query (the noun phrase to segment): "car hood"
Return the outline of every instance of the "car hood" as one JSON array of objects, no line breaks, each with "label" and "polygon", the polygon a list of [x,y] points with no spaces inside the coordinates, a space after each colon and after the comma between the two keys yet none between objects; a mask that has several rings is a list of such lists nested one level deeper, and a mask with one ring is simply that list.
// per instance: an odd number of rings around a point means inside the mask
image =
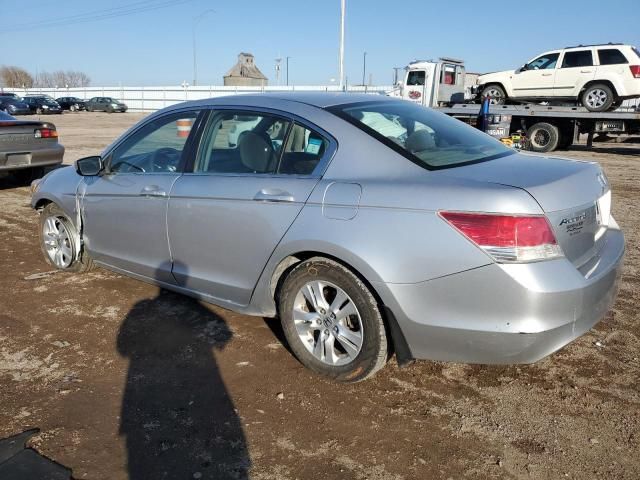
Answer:
[{"label": "car hood", "polygon": [[443,170],[442,174],[453,178],[480,181],[519,188],[525,190],[535,199],[545,212],[554,212],[589,203],[604,194],[609,187],[599,165],[595,163],[529,154],[518,153],[501,158],[485,162]]},{"label": "car hood", "polygon": [[479,76],[476,83],[481,84],[486,83],[489,81],[497,80],[498,79],[508,77],[514,74],[514,70],[506,70],[504,71],[500,71],[487,73]]}]

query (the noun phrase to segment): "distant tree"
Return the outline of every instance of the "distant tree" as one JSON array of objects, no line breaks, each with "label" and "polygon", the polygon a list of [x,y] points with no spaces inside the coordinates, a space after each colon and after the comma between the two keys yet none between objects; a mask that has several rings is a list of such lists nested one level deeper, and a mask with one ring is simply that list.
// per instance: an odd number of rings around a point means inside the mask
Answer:
[{"label": "distant tree", "polygon": [[34,83],[33,77],[25,70],[19,67],[13,66],[2,66],[0,69],[0,83],[4,86],[12,88],[32,87]]},{"label": "distant tree", "polygon": [[66,71],[59,70],[52,72],[40,72],[35,80],[35,84],[40,87],[50,88],[55,87],[61,88],[68,87],[87,87],[90,83],[90,79],[88,75],[83,72],[70,70]]}]

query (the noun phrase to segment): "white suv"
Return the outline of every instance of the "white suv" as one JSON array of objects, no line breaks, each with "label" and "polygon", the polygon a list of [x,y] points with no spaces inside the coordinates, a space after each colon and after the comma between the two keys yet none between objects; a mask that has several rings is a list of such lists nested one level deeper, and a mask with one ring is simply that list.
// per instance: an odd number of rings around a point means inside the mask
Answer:
[{"label": "white suv", "polygon": [[478,79],[479,90],[482,96],[489,96],[493,104],[503,104],[509,101],[580,101],[589,111],[600,112],[615,108],[625,99],[640,97],[640,52],[633,45],[609,44],[573,47],[547,52],[534,58],[519,69],[492,73],[481,75]]}]

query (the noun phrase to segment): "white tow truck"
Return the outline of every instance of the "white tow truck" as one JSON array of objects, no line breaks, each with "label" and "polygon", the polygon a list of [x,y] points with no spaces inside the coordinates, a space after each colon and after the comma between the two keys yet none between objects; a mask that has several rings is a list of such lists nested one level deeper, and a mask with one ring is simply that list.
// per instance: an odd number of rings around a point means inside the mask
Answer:
[{"label": "white tow truck", "polygon": [[[487,133],[498,138],[508,137],[519,132],[526,133],[533,151],[548,152],[569,147],[580,134],[588,133],[587,144],[590,148],[594,133],[613,133],[640,134],[640,111],[625,111],[621,109],[605,112],[591,112],[580,106],[554,106],[539,104],[519,104],[515,105],[490,105]],[[403,80],[397,81],[393,90],[388,95],[405,99],[437,110],[471,124],[475,123],[481,106],[475,90],[466,77],[464,62],[453,58],[442,57],[437,60],[417,61],[410,63],[405,69]]]}]

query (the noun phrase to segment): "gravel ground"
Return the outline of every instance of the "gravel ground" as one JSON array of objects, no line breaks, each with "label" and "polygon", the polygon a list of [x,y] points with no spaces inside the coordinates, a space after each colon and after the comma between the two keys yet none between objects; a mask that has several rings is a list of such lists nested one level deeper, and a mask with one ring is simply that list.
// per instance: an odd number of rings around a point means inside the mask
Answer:
[{"label": "gravel ground", "polygon": [[[531,366],[494,367],[422,361],[400,370],[393,360],[374,380],[354,385],[334,385],[307,372],[283,346],[277,322],[234,314],[100,269],[85,275],[55,273],[43,260],[37,242],[37,215],[28,208],[28,190],[0,177],[0,438],[37,426],[43,430],[31,443],[41,453],[72,468],[76,479],[178,479],[203,478],[400,480],[405,479],[510,478],[640,479],[640,373],[639,274],[640,144],[599,144],[592,152],[579,145],[561,155],[601,162],[613,186],[613,213],[627,236],[627,253],[618,302],[598,327],[551,357]],[[66,162],[97,152],[139,118],[139,114],[76,113],[52,118],[67,149]]]}]

